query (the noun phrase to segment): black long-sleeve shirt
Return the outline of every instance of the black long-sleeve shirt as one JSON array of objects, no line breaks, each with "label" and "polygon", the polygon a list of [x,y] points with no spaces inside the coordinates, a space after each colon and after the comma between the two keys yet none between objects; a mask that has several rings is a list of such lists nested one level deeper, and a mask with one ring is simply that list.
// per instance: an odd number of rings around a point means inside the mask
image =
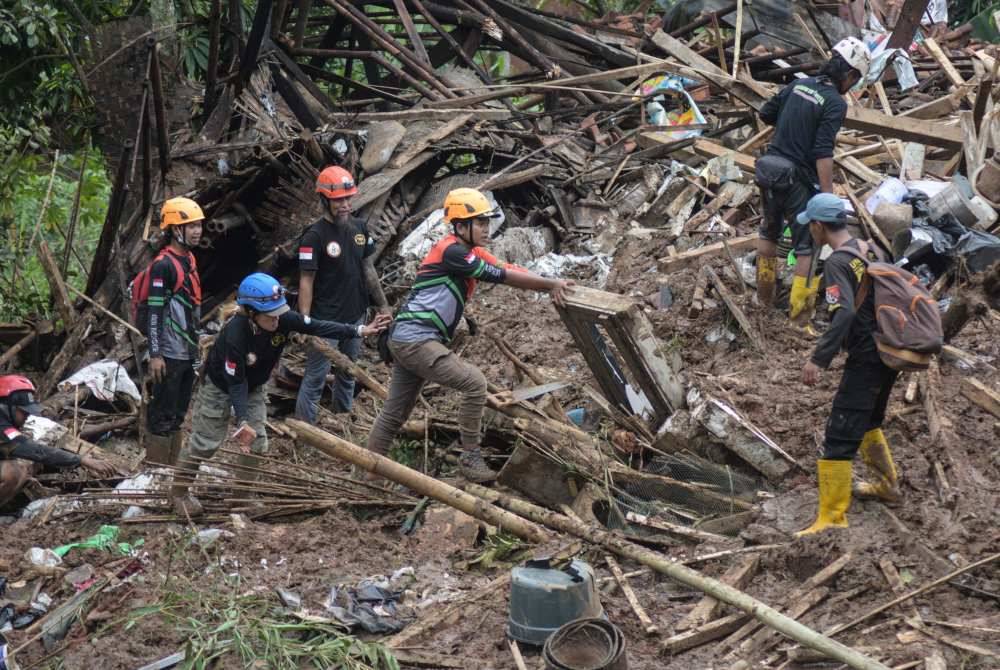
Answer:
[{"label": "black long-sleeve shirt", "polygon": [[775,133],[766,153],[779,155],[793,162],[798,166],[801,176],[813,184],[818,183],[816,160],[833,157],[835,141],[847,112],[848,105],[827,76],[802,78],[789,84],[764,104],[758,114],[764,122],[775,127]]},{"label": "black long-sleeve shirt", "polygon": [[46,446],[34,441],[22,433],[12,422],[6,411],[0,411],[0,460],[7,459],[22,459],[40,463],[47,466],[59,468],[69,468],[78,467],[81,463],[81,458],[77,455],[61,449]]},{"label": "black long-sleeve shirt", "polygon": [[[827,368],[842,347],[850,357],[878,357],[874,334],[876,330],[874,291],[871,285],[861,305],[857,305],[855,299],[865,272],[865,263],[848,253],[835,251],[825,262],[824,277],[826,287],[825,300],[831,313],[831,325],[818,342],[811,358],[812,362],[823,368]],[[872,247],[869,243],[866,257],[871,261],[881,260]],[[852,239],[844,244],[861,252],[862,248],[857,239]]]},{"label": "black long-sleeve shirt", "polygon": [[358,337],[356,326],[315,319],[307,324],[302,315],[290,310],[279,317],[277,330],[271,333],[254,325],[250,318],[241,312],[228,321],[219,334],[210,351],[206,368],[209,379],[219,388],[228,392],[238,423],[247,419],[249,393],[267,382],[287,343],[289,334],[295,332],[335,339]]}]

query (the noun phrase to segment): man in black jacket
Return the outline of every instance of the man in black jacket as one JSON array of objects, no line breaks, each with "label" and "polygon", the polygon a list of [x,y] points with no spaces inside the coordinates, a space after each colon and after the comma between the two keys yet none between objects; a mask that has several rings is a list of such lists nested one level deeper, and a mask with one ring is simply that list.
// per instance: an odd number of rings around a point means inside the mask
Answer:
[{"label": "man in black jacket", "polygon": [[0,375],[0,507],[10,501],[23,487],[39,467],[66,468],[84,467],[101,477],[109,477],[115,475],[115,468],[111,464],[91,456],[80,456],[61,449],[45,446],[24,435],[21,431],[29,415],[41,415],[41,406],[36,402],[34,384],[22,375]]},{"label": "man in black jacket", "polygon": [[796,224],[795,219],[816,192],[833,193],[833,160],[835,140],[848,110],[843,96],[869,72],[870,56],[864,44],[851,36],[834,45],[833,55],[817,76],[796,80],[767,102],[758,113],[764,122],[775,127],[774,136],[765,154],[756,162],[756,180],[760,188],[764,211],[758,244],[757,278],[758,298],[762,304],[773,305],[777,272],[777,244],[787,223],[791,229],[796,262],[790,298],[790,319],[807,326],[819,284],[818,279],[809,277],[813,250],[808,228]]},{"label": "man in black jacket", "polygon": [[254,273],[243,280],[238,288],[237,303],[244,309],[228,320],[212,346],[206,362],[206,381],[199,389],[195,404],[190,438],[180,455],[178,465],[188,472],[175,477],[171,495],[175,510],[182,516],[199,516],[202,511],[201,504],[188,493],[200,461],[211,458],[227,437],[230,414],[235,413],[236,428],[231,436],[243,452],[239,459],[240,466],[253,467],[258,461],[255,456],[267,452],[265,384],[279,360],[290,335],[295,332],[322,337],[344,339],[359,338],[381,332],[391,319],[387,316],[379,316],[369,325],[349,325],[316,319],[308,321],[300,314],[289,309],[282,289],[276,279],[263,273]]},{"label": "man in black jacket", "polygon": [[821,369],[826,369],[842,347],[848,355],[840,385],[834,398],[825,433],[823,458],[817,461],[819,489],[819,508],[816,521],[798,535],[812,534],[832,527],[848,527],[846,513],[851,501],[852,461],[859,448],[863,459],[876,476],[875,483],[860,483],[856,491],[861,496],[895,500],[898,495],[896,488],[897,474],[882,428],[889,398],[898,373],[885,365],[879,356],[874,336],[877,329],[874,294],[870,279],[866,278],[866,263],[846,250],[860,253],[869,261],[881,261],[875,246],[852,237],[847,229],[847,217],[843,200],[831,194],[818,194],[810,200],[799,221],[808,226],[817,248],[828,245],[835,250],[824,266],[825,300],[831,313],[831,326],[823,335],[802,370],[803,383],[811,386],[817,383]]}]

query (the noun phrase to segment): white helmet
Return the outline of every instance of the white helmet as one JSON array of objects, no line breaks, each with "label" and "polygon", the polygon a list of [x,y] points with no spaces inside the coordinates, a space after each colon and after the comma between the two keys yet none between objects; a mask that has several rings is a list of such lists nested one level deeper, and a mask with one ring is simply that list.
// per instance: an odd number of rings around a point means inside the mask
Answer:
[{"label": "white helmet", "polygon": [[862,80],[866,78],[869,70],[871,60],[871,56],[867,47],[862,41],[854,37],[848,37],[838,42],[833,48],[833,51],[838,54],[852,67],[860,72]]}]

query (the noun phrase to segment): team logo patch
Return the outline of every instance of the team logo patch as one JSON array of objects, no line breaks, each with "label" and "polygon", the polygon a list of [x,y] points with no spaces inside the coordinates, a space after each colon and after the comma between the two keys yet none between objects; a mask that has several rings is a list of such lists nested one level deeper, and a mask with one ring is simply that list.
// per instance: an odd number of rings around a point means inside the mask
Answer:
[{"label": "team logo patch", "polygon": [[365,245],[366,241],[365,235],[359,233],[354,236],[354,240],[356,244],[361,246]]},{"label": "team logo patch", "polygon": [[247,354],[247,363],[249,366],[253,366],[257,361],[257,356],[255,353],[251,352]]},{"label": "team logo patch", "polygon": [[298,252],[299,256],[299,260],[313,260],[313,247],[303,247],[305,246],[299,248]]},{"label": "team logo patch", "polygon": [[162,278],[156,278],[152,280],[152,286],[155,288],[161,288],[165,285]]},{"label": "team logo patch", "polygon": [[827,303],[833,305],[838,304],[840,300],[840,289],[837,285],[827,287],[825,294],[825,298]]},{"label": "team logo patch", "polygon": [[476,257],[474,253],[470,252],[469,254],[465,256],[465,261],[469,263],[473,263],[475,261]]},{"label": "team logo patch", "polygon": [[23,434],[14,427],[8,427],[3,431],[6,438],[10,441],[14,440]]},{"label": "team logo patch", "polygon": [[336,241],[332,241],[327,244],[326,248],[326,252],[330,257],[335,258],[339,257],[341,254],[341,246]]},{"label": "team logo patch", "polygon": [[270,341],[272,346],[276,348],[281,346],[285,343],[287,338],[284,334],[279,333],[272,336]]},{"label": "team logo patch", "polygon": [[229,360],[227,359],[224,364],[225,372],[231,376],[236,376],[237,365],[235,361]]}]

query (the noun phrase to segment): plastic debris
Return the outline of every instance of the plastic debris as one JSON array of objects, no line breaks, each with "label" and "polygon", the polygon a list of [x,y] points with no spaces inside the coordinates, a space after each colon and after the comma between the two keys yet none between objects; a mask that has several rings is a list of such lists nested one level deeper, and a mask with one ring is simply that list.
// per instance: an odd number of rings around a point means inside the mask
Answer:
[{"label": "plastic debris", "polygon": [[136,547],[140,546],[144,543],[141,539],[134,543],[117,542],[119,527],[111,525],[103,525],[96,534],[83,541],[69,544],[58,547],[53,550],[58,556],[64,556],[73,548],[94,549],[116,552],[121,555],[132,555]]},{"label": "plastic debris", "polygon": [[122,393],[131,397],[138,402],[142,400],[139,390],[129,376],[122,364],[115,360],[105,359],[91,364],[80,370],[67,379],[59,383],[60,390],[67,390],[75,386],[85,385],[97,399],[108,402],[113,402],[117,393]]},{"label": "plastic debris", "polygon": [[61,554],[49,549],[45,549],[36,547],[28,550],[26,554],[26,560],[37,567],[49,568],[61,566],[62,562]]},{"label": "plastic debris", "polygon": [[208,547],[215,543],[220,538],[228,538],[235,537],[234,533],[222,529],[214,528],[210,528],[199,531],[191,540],[191,544],[199,544],[203,547]]}]

